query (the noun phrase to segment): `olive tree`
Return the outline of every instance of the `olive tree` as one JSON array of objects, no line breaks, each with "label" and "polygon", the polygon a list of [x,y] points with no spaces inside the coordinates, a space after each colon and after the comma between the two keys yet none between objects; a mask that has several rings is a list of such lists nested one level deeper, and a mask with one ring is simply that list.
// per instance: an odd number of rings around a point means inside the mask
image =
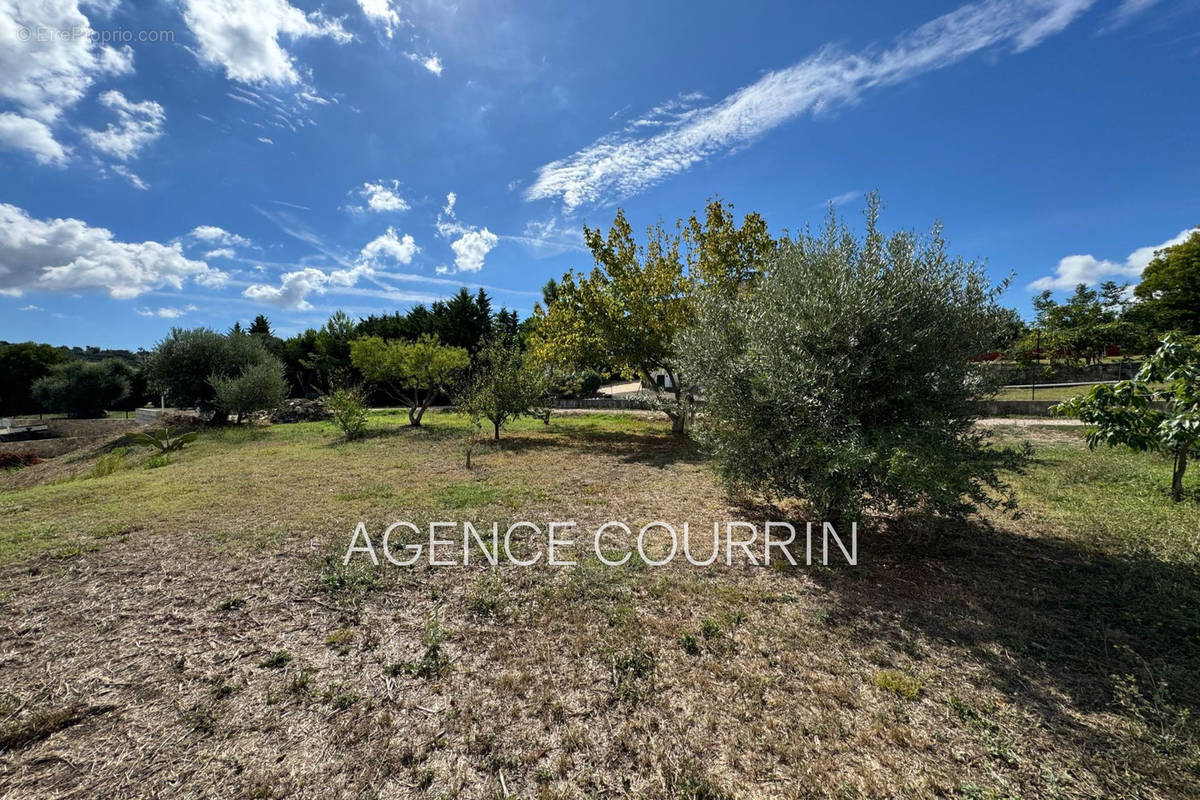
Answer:
[{"label": "olive tree", "polygon": [[265,360],[246,366],[235,376],[215,374],[209,378],[215,393],[216,404],[224,413],[236,415],[236,422],[240,424],[245,417],[256,412],[273,410],[279,407],[287,395],[288,385],[283,364],[278,359],[268,356]]},{"label": "olive tree", "polygon": [[548,388],[544,371],[535,364],[533,359],[526,356],[512,340],[498,337],[487,341],[477,354],[470,375],[460,388],[454,402],[458,409],[469,415],[477,425],[484,418],[493,425],[494,439],[499,440],[501,428],[509,422],[527,415],[548,417],[548,410],[542,405]]},{"label": "olive tree", "polygon": [[681,337],[683,364],[703,388],[704,411],[697,420],[695,436],[712,454],[729,484],[774,498],[806,498],[827,521],[853,520],[869,507],[963,513],[979,504],[1010,504],[997,473],[1000,452],[985,448],[984,434],[975,429],[976,400],[985,396],[991,386],[976,356],[991,350],[1005,321],[993,288],[978,265],[950,257],[938,226],[926,237],[903,231],[886,237],[878,228],[878,200],[868,199],[865,236],[858,237],[831,213],[823,230],[782,240],[779,252],[756,281],[744,282],[734,291],[702,290],[697,297],[697,321]]},{"label": "olive tree", "polygon": [[108,359],[101,362],[72,361],[51,367],[50,374],[37,380],[32,386],[32,394],[44,410],[65,413],[69,416],[79,418],[95,418],[105,416],[106,411],[119,405],[130,395],[134,371],[129,365],[118,359]]},{"label": "olive tree", "polygon": [[465,348],[440,345],[436,336],[427,334],[414,341],[395,340],[389,341],[375,336],[358,339],[350,343],[350,356],[353,364],[367,380],[378,383],[397,399],[408,406],[410,425],[420,427],[423,414],[436,396],[448,391],[459,374],[471,361]]},{"label": "olive tree", "polygon": [[1171,496],[1177,502],[1183,500],[1183,480],[1190,457],[1200,455],[1200,337],[1185,338],[1169,335],[1156,352],[1145,360],[1133,379],[1110,385],[1102,384],[1055,407],[1059,412],[1074,416],[1094,427],[1087,434],[1088,445],[1126,446],[1136,451],[1160,452],[1169,455],[1173,462]]},{"label": "olive tree", "polygon": [[171,405],[182,408],[194,408],[218,418],[231,410],[221,408],[213,378],[231,378],[241,375],[247,368],[272,360],[260,336],[237,332],[222,334],[205,328],[187,329],[174,328],[147,356],[145,368],[150,387],[153,391],[163,394]]}]

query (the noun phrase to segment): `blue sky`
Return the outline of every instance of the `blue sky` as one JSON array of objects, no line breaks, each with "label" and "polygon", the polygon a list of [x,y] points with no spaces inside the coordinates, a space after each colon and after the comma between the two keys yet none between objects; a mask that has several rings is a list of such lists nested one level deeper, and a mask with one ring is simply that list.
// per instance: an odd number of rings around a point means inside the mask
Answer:
[{"label": "blue sky", "polygon": [[0,339],[118,347],[150,346],[173,325],[225,328],[263,312],[284,335],[319,324],[339,307],[357,316],[428,302],[464,286],[485,286],[495,302],[528,314],[545,279],[592,263],[581,247],[580,226],[607,225],[619,205],[637,226],[685,216],[717,193],[740,212],[759,211],[776,230],[818,223],[828,202],[856,221],[864,191],[880,190],[886,228],[924,228],[939,219],[955,252],[986,261],[994,278],[1016,275],[1004,300],[1026,314],[1035,291],[1109,279],[1135,281],[1152,251],[1199,224],[1200,4],[1192,0],[986,0],[956,3],[458,2],[230,0],[0,2]]}]

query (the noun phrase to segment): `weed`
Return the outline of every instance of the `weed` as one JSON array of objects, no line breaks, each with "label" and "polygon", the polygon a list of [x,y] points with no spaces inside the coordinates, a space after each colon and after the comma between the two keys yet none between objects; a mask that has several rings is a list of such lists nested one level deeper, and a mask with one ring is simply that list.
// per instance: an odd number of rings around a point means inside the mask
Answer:
[{"label": "weed", "polygon": [[695,635],[688,633],[680,636],[679,641],[681,646],[685,653],[694,656],[699,655],[701,651],[699,643]]},{"label": "weed", "polygon": [[656,658],[652,652],[643,648],[635,647],[628,650],[612,654],[611,659],[613,696],[617,701],[634,703],[653,693],[656,670]]},{"label": "weed", "polygon": [[915,700],[921,693],[924,684],[917,678],[897,670],[885,669],[878,672],[872,677],[872,683],[878,688],[895,693],[899,696],[909,700]]},{"label": "weed", "polygon": [[294,658],[287,650],[279,650],[271,655],[259,665],[264,668],[275,669],[283,668]]},{"label": "weed", "polygon": [[124,458],[127,452],[126,448],[121,447],[117,447],[101,456],[100,456],[91,473],[92,477],[105,477],[113,474],[124,467]]}]

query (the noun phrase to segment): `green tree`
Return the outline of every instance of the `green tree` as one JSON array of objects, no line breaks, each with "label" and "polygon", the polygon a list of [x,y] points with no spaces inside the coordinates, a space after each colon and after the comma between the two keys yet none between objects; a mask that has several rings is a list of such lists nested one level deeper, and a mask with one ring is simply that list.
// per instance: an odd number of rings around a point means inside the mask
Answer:
[{"label": "green tree", "polygon": [[697,421],[695,437],[714,457],[729,485],[780,498],[806,498],[825,520],[855,520],[867,506],[963,514],[976,505],[1001,503],[997,459],[1013,457],[989,450],[975,425],[976,401],[990,390],[987,367],[972,359],[993,347],[1008,320],[995,301],[998,293],[977,265],[951,257],[937,226],[927,238],[903,231],[886,237],[878,228],[878,199],[870,197],[864,237],[860,239],[831,213],[823,231],[783,240],[779,252],[753,284],[731,293],[712,285],[698,293],[696,322],[681,337],[684,368],[704,386],[705,412]]},{"label": "green tree", "polygon": [[54,366],[68,360],[68,356],[60,349],[47,344],[25,343],[0,343],[0,414],[12,416],[37,410],[31,389],[37,380],[49,374]]},{"label": "green tree", "polygon": [[426,334],[414,342],[385,340],[378,337],[364,337],[351,342],[351,361],[367,380],[380,384],[394,397],[408,406],[410,425],[420,426],[423,414],[435,397],[448,391],[460,372],[468,366],[470,359],[466,348],[441,345],[435,336]]},{"label": "green tree", "polygon": [[494,338],[487,341],[477,354],[469,376],[460,389],[455,399],[455,405],[478,425],[483,418],[493,425],[494,439],[499,440],[501,428],[509,422],[527,415],[548,417],[548,410],[542,405],[546,394],[546,382],[543,371],[510,339]]},{"label": "green tree", "polygon": [[310,372],[314,386],[322,391],[328,391],[335,387],[355,382],[357,378],[353,373],[350,355],[350,344],[358,335],[358,325],[345,312],[338,310],[311,338],[311,348],[300,360],[300,365]]},{"label": "green tree", "polygon": [[1057,303],[1048,290],[1034,298],[1033,303],[1037,316],[1037,327],[1043,332],[1043,349],[1050,352],[1052,358],[1060,357],[1092,364],[1098,363],[1105,355],[1108,347],[1115,346],[1127,349],[1136,347],[1139,341],[1136,328],[1121,317],[1124,309],[1122,297],[1125,288],[1109,281],[1098,291],[1089,289],[1086,284],[1078,284],[1073,293],[1064,303]]},{"label": "green tree", "polygon": [[[1163,452],[1173,459],[1171,495],[1175,501],[1183,500],[1183,480],[1190,457],[1200,455],[1200,337],[1186,338],[1169,334],[1156,352],[1145,360],[1134,379],[1110,385],[1097,385],[1087,394],[1078,396],[1055,407],[1058,412],[1074,416],[1095,427],[1086,434],[1089,445],[1125,446],[1137,451]],[[1165,388],[1155,388],[1165,383]]]},{"label": "green tree", "polygon": [[236,423],[240,424],[245,417],[256,412],[272,410],[278,408],[286,397],[288,387],[283,364],[273,357],[268,356],[263,360],[247,365],[236,375],[213,374],[209,379],[215,394],[215,403],[223,413],[236,415]]},{"label": "green tree", "polygon": [[134,371],[124,360],[110,359],[102,362],[73,361],[53,367],[50,374],[36,381],[32,390],[35,398],[46,410],[65,413],[69,416],[77,418],[92,418],[103,417],[108,409],[114,408],[122,403],[130,393]]},{"label": "green tree", "polygon": [[258,314],[253,321],[248,330],[248,333],[257,335],[272,336],[272,332],[268,318],[262,314]]},{"label": "green tree", "polygon": [[[638,244],[623,211],[619,211],[607,236],[599,229],[584,228],[585,240],[597,264],[589,275],[566,273],[561,282],[543,292],[550,306],[542,313],[529,343],[534,353],[546,363],[562,369],[593,368],[635,372],[655,391],[657,404],[671,419],[673,433],[684,433],[694,410],[694,390],[675,352],[676,336],[694,319],[693,295],[696,285],[706,285],[721,293],[730,293],[759,274],[776,245],[758,214],[747,214],[740,226],[735,223],[729,206],[713,199],[706,208],[703,221],[694,216],[671,232],[659,224],[648,229],[645,245]],[[659,386],[652,376],[665,372],[664,386]]]},{"label": "green tree", "polygon": [[260,337],[242,333],[224,335],[206,328],[184,329],[175,328],[147,355],[145,367],[151,391],[163,394],[171,405],[182,408],[195,408],[219,418],[222,411],[212,379],[236,377],[252,366],[272,360]]},{"label": "green tree", "polygon": [[1160,334],[1175,331],[1188,335],[1200,335],[1200,228],[1182,243],[1159,251],[1146,267],[1134,292],[1144,308],[1156,333]]}]

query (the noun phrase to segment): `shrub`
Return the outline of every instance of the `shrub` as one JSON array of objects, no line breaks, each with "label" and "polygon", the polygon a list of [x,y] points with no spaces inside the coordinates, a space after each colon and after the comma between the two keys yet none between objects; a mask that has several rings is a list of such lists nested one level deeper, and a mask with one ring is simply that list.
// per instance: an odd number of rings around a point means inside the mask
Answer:
[{"label": "shrub", "polygon": [[21,469],[39,463],[41,459],[35,452],[31,450],[14,452],[6,451],[0,451],[0,469],[6,470],[17,469]]},{"label": "shrub", "polygon": [[343,433],[347,441],[361,438],[366,428],[368,420],[364,394],[360,388],[356,387],[339,388],[323,398],[323,404],[330,413],[334,422]]},{"label": "shrub", "polygon": [[245,367],[234,377],[213,374],[210,378],[215,394],[216,404],[222,412],[236,414],[236,422],[240,423],[245,416],[258,412],[272,410],[278,407],[286,397],[288,387],[282,363],[270,355],[263,360]]},{"label": "shrub", "polygon": [[938,227],[926,238],[905,231],[886,237],[877,229],[878,200],[869,200],[865,238],[859,239],[832,215],[820,235],[805,233],[784,242],[763,275],[730,288],[709,285],[699,294],[697,323],[683,334],[684,369],[702,386],[706,407],[695,431],[698,439],[714,456],[727,483],[737,488],[764,492],[769,498],[807,498],[826,521],[853,520],[868,506],[962,514],[979,505],[1000,505],[999,468],[1017,464],[1019,453],[986,448],[985,435],[975,429],[976,404],[991,388],[983,365],[971,358],[992,349],[1004,317],[995,301],[998,293],[978,266],[949,256]]},{"label": "shrub", "polygon": [[42,408],[48,411],[61,412],[75,418],[92,418],[103,417],[108,409],[118,406],[130,395],[134,369],[120,359],[109,359],[101,362],[72,361],[53,367],[48,375],[36,381],[33,387],[33,395]]}]

